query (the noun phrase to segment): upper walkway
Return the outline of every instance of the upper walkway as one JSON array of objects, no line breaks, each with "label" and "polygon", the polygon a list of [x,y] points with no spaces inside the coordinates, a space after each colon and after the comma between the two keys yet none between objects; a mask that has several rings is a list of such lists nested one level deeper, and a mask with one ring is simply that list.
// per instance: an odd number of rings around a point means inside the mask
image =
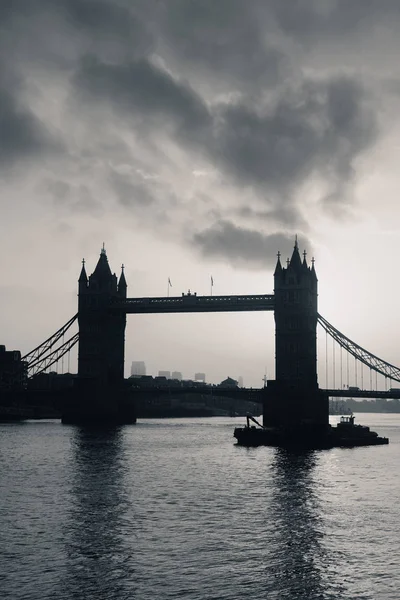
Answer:
[{"label": "upper walkway", "polygon": [[155,297],[116,299],[111,306],[117,307],[128,314],[159,313],[178,313],[201,312],[226,312],[249,311],[274,311],[274,294],[260,295],[239,295],[217,296],[201,296],[189,294],[178,297]]}]

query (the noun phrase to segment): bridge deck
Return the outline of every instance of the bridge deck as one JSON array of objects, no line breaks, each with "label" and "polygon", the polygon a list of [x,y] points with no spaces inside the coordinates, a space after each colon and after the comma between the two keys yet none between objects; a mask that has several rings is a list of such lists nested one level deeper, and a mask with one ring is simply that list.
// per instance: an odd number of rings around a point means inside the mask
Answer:
[{"label": "bridge deck", "polygon": [[323,390],[331,397],[348,398],[356,398],[373,399],[377,398],[396,399],[400,399],[400,390],[385,391],[371,390],[354,390],[342,389],[344,390],[336,389],[327,389]]},{"label": "bridge deck", "polygon": [[226,312],[249,311],[270,311],[274,310],[274,294],[260,295],[240,295],[218,296],[198,296],[193,294],[191,295],[183,295],[179,297],[159,297],[137,298],[128,298],[115,301],[112,306],[121,309],[126,313],[131,314],[158,313],[178,313],[201,312]]},{"label": "bridge deck", "polygon": [[[222,396],[241,399],[256,402],[262,402],[267,392],[267,388],[226,388],[213,385],[195,386],[197,387],[182,385],[183,386],[169,385],[165,385],[160,387],[154,386],[145,387],[137,386],[137,391],[146,395],[153,396],[169,394],[168,395],[196,394],[216,396]],[[377,398],[396,399],[400,399],[400,390],[385,391],[369,390],[325,389],[320,391],[326,392],[329,397],[348,398],[358,398],[373,399]]]}]

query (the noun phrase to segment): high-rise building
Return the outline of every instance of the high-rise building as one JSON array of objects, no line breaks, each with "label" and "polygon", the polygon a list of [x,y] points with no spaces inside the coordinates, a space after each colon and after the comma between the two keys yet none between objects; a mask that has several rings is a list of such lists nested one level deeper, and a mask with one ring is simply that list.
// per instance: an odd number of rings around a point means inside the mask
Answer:
[{"label": "high-rise building", "polygon": [[205,382],[206,378],[206,377],[205,373],[197,372],[199,373],[195,373],[194,379],[196,380],[194,381],[200,381]]},{"label": "high-rise building", "polygon": [[181,381],[182,379],[182,373],[177,371],[173,371],[171,374],[171,378],[174,379]]},{"label": "high-rise building", "polygon": [[170,371],[162,370],[161,369],[158,373],[158,376],[161,377],[167,377],[165,378],[169,379],[171,378],[171,374]]},{"label": "high-rise building", "polygon": [[142,376],[146,375],[146,366],[144,361],[133,361],[131,365],[131,376]]}]

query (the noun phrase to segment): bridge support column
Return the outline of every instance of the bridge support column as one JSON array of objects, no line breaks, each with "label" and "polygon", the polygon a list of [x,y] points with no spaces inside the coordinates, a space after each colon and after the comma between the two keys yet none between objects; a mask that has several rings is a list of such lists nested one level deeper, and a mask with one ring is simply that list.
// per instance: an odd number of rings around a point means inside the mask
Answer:
[{"label": "bridge support column", "polygon": [[62,423],[67,424],[89,425],[100,424],[112,425],[119,424],[131,424],[136,423],[136,406],[134,392],[128,388],[109,386],[100,387],[88,382],[78,382],[78,385],[74,388],[72,393],[69,397],[64,399],[62,406]]},{"label": "bridge support column", "polygon": [[321,429],[326,428],[329,423],[329,410],[328,397],[327,393],[317,387],[305,387],[298,386],[294,387],[290,385],[273,380],[268,382],[264,397],[263,408],[263,422],[264,426],[291,430],[298,427],[303,427]]}]

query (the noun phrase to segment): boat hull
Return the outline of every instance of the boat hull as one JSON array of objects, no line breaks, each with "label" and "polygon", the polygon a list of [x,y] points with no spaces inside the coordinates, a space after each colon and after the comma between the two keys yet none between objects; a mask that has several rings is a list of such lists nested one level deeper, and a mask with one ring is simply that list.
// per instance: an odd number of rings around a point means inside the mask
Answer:
[{"label": "boat hull", "polygon": [[341,432],[338,428],[330,427],[329,429],[321,431],[312,431],[302,428],[287,431],[276,429],[264,429],[253,427],[243,427],[234,429],[234,436],[237,440],[238,445],[250,447],[261,446],[296,447],[316,449],[327,449],[337,447],[356,447],[361,446],[384,445],[390,443],[388,438],[378,436],[375,432],[364,432],[361,434],[358,432]]}]

